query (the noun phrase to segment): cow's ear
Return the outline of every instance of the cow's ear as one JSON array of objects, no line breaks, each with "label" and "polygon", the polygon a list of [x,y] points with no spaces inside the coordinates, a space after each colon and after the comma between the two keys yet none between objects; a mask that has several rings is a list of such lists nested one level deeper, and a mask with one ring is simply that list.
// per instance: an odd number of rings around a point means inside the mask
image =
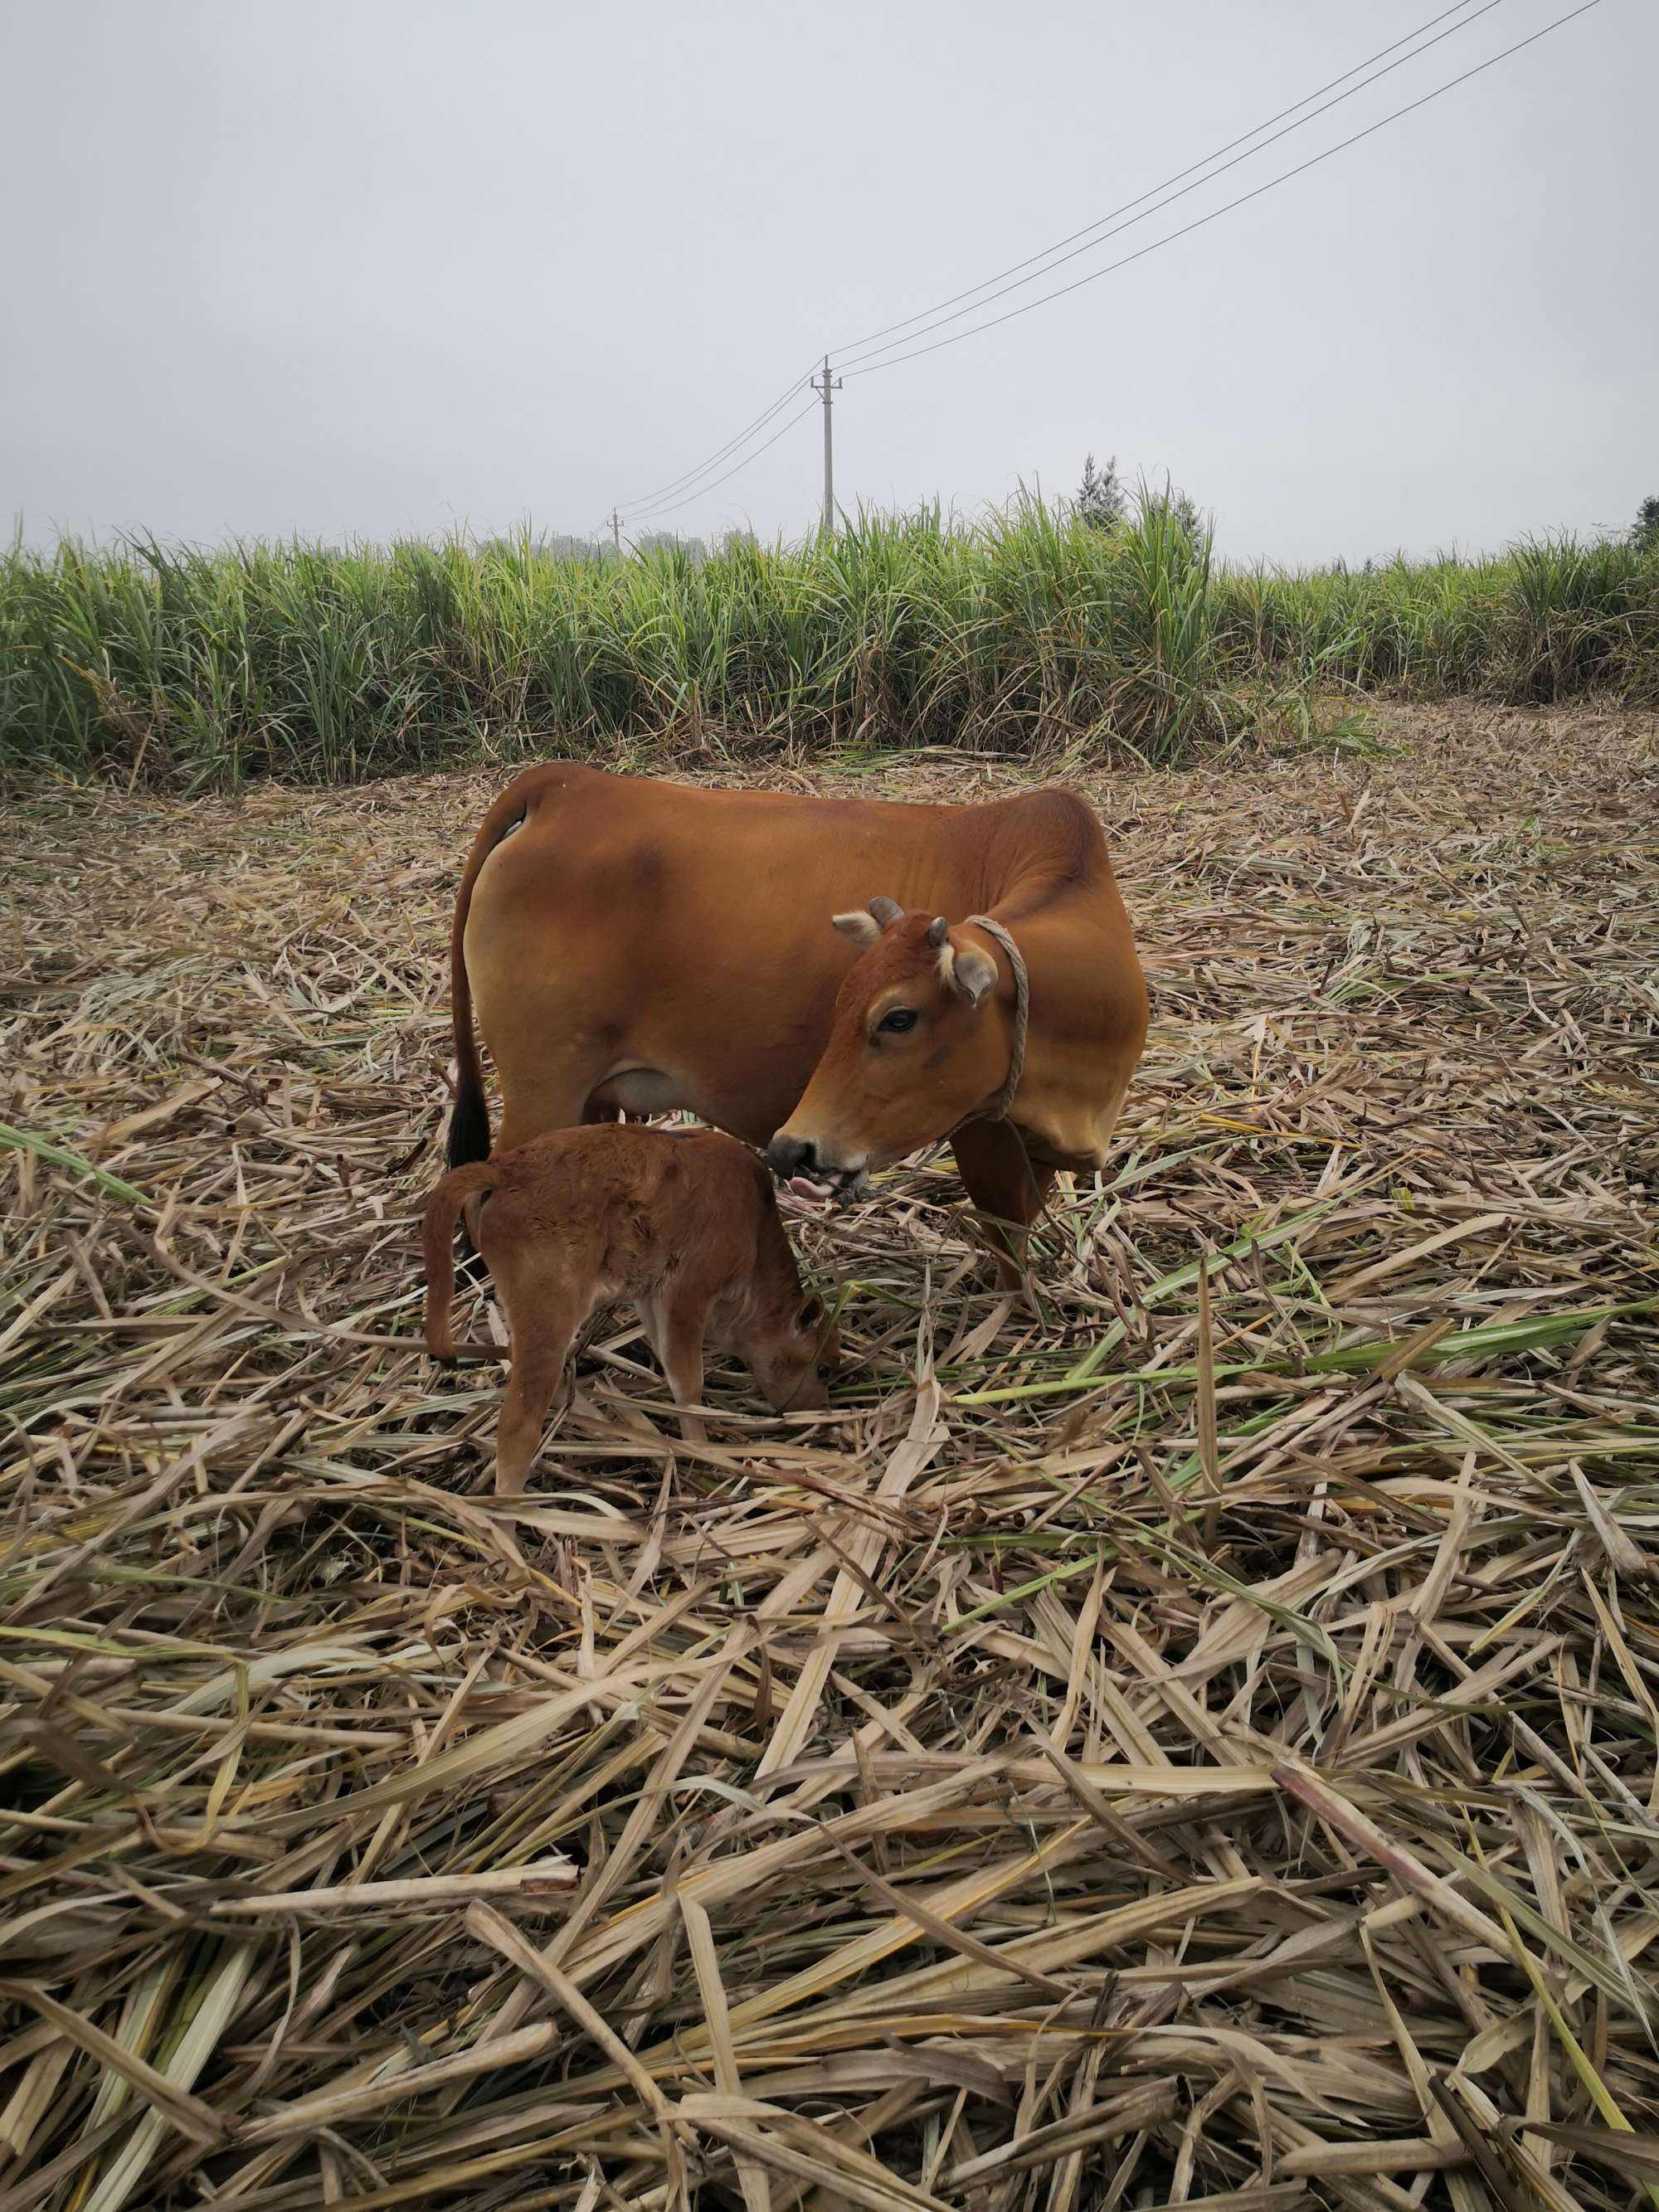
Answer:
[{"label": "cow's ear", "polygon": [[881,924],[865,910],[855,910],[832,915],[832,925],[835,929],[860,946],[867,947],[878,942],[883,933]]},{"label": "cow's ear", "polygon": [[938,968],[940,980],[946,988],[975,1007],[997,981],[995,964],[972,946],[958,951],[951,942],[947,918],[941,916],[935,918],[927,932],[927,943],[939,952]]},{"label": "cow's ear", "polygon": [[797,1314],[797,1326],[801,1332],[815,1332],[825,1319],[825,1310],[822,1297],[814,1292],[805,1297]]},{"label": "cow's ear", "polygon": [[902,918],[903,910],[898,902],[889,897],[877,896],[867,901],[867,910],[884,931]]},{"label": "cow's ear", "polygon": [[952,988],[971,1005],[976,1006],[995,984],[997,971],[994,963],[975,949],[969,947],[957,952],[949,980]]}]

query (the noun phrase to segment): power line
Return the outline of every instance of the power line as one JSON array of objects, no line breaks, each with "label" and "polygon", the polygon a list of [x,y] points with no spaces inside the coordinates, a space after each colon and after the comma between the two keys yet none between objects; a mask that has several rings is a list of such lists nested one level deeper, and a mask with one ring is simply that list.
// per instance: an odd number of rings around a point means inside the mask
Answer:
[{"label": "power line", "polygon": [[1583,4],[1395,111],[1303,162],[1131,253],[1004,313],[947,337],[847,372],[852,377],[878,373],[975,336],[1067,295],[1158,251],[1324,161],[1520,52],[1601,3],[1601,0],[1583,0]]},{"label": "power line", "polygon": [[[1463,14],[1470,0],[1457,0],[1457,4],[1435,16],[1252,129],[1081,229],[1000,273],[927,309],[919,311],[854,343],[853,360],[864,365],[849,367],[847,373],[856,377],[894,367],[989,330],[1052,301],[1117,270],[1187,235],[1366,138],[1520,52],[1600,3],[1600,0],[1589,0],[1534,32],[1314,156],[1131,253],[1007,311],[926,345],[905,345],[905,350],[896,351],[893,344],[878,344],[873,342],[920,323],[927,327],[912,334],[923,337],[1028,284],[1101,244],[1115,231],[1093,235],[1157,193],[1202,169],[1208,173],[1131,218],[1133,222],[1141,221],[1241,162],[1372,84],[1501,4],[1501,0],[1488,0],[1471,15]],[[637,500],[621,502],[636,516],[645,519],[676,512],[724,483],[765,452],[812,410],[810,406],[792,416],[776,432],[718,477],[705,483],[697,481],[764,430],[809,379],[805,371],[756,418],[696,466]],[[1243,146],[1334,87],[1364,70],[1402,46],[1410,46],[1450,15],[1461,15],[1462,20],[1419,45],[1317,109],[1218,167],[1209,166],[1236,148]],[[989,288],[1027,268],[1036,272],[994,292]],[[952,314],[942,312],[967,299],[975,303]],[[1062,251],[1081,238],[1089,241],[1070,252]],[[1127,222],[1119,225],[1120,229],[1131,227]]]},{"label": "power line", "polygon": [[[874,345],[876,341],[939,313],[1039,263],[1135,208],[1155,193],[1177,183],[1261,133],[1340,83],[1429,31],[1449,15],[1462,13],[1469,4],[1469,0],[1455,0],[1456,3],[1325,83],[1271,117],[1092,222],[1051,245],[977,283],[927,308],[845,343],[835,351],[842,358]],[[1462,24],[1452,27],[1456,30],[1466,27]],[[1416,51],[1426,52],[1426,46]]]},{"label": "power line", "polygon": [[818,402],[816,398],[805,408],[789,418],[774,435],[747,455],[724,475],[701,487],[687,497],[653,512],[658,514],[672,512],[696,501],[745,468],[778,441],[788,430],[817,410]]},{"label": "power line", "polygon": [[786,390],[750,424],[696,466],[651,492],[617,503],[629,511],[647,507],[682,489],[723,459],[767,424],[805,385],[805,375],[796,378]]},{"label": "power line", "polygon": [[[848,344],[841,349],[843,355],[850,351],[859,357],[858,349],[873,346],[873,341],[917,323],[928,322],[929,319],[963,300],[971,299],[1000,282],[1002,278],[1011,276],[1037,263],[1059,264],[1051,262],[1051,257],[1077,240],[1089,235],[1156,193],[1192,174],[1194,169],[1204,168],[1249,139],[1258,137],[1261,132],[1322,94],[1395,51],[1401,46],[1408,44],[1443,21],[1447,15],[1460,14],[1469,6],[1469,0],[1456,0],[1454,6],[1429,19],[1426,22],[1322,85],[1261,124],[1172,176],[1154,185],[1122,205],[1052,246],[969,289],[929,308],[919,311]],[[675,494],[690,491],[698,480],[737,451],[775,418],[793,396],[810,377],[810,370],[799,377],[759,416],[697,465],[651,491],[618,503],[631,513],[657,511],[663,502],[674,498]],[[1500,3],[1500,0],[1486,0],[1486,5],[1478,12],[1482,13]],[[676,507],[690,503],[688,499],[678,499],[674,501]],[[604,525],[599,525],[589,535],[597,536]],[[713,489],[714,485],[700,485],[699,490]],[[990,304],[988,300],[979,300],[978,305]],[[1427,47],[1419,47],[1417,52],[1426,52]],[[886,348],[874,348],[879,351],[890,350]],[[1467,21],[1473,21],[1475,17],[1468,17]],[[1265,150],[1261,146],[1254,151]],[[1303,118],[1304,122],[1314,118]],[[940,328],[943,325],[930,325]],[[1157,211],[1147,209],[1146,213]],[[1454,28],[1464,27],[1460,24]]]},{"label": "power line", "polygon": [[[1467,27],[1500,4],[1504,0],[1485,0],[1485,4],[1458,23],[1376,72],[1295,121],[1285,125],[1284,129],[1217,167],[1208,170],[1207,173],[1171,192],[1164,198],[1132,216],[1100,236],[1090,238],[1087,243],[1075,246],[1069,252],[1062,252],[1056,249],[1049,249],[1047,254],[1033,258],[1046,261],[1046,267],[1035,274],[1022,277],[977,301],[975,307],[961,307],[951,313],[941,314],[923,331],[912,333],[915,337],[944,327],[1014,291],[1038,281],[1040,277],[1091,252],[1110,238],[1130,228],[1211,182],[1233,167],[1259,154],[1284,137],[1301,128],[1336,106],[1372,86],[1384,76],[1427,52],[1443,40]],[[855,370],[858,363],[893,349],[894,345],[906,342],[895,340],[891,344],[872,347],[864,353],[854,355],[849,366]],[[1111,220],[1110,216],[1101,218],[1099,223],[1089,227],[1092,232]],[[974,288],[979,291],[986,291],[986,287]],[[1162,186],[1155,186],[1152,191],[1163,190]],[[1138,203],[1127,203],[1132,208]],[[1150,197],[1143,193],[1142,199]]]}]

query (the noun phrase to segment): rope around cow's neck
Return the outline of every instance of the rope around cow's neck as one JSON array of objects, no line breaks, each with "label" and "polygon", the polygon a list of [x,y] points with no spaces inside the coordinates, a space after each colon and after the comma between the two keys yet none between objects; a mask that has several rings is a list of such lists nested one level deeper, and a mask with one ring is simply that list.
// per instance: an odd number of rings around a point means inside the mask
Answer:
[{"label": "rope around cow's neck", "polygon": [[1014,1029],[1007,1076],[995,1101],[970,1111],[946,1133],[946,1139],[970,1123],[983,1120],[999,1121],[1008,1118],[1024,1072],[1029,1020],[1029,980],[1024,960],[1009,930],[987,915],[969,915],[965,926],[980,927],[998,941],[1008,956],[1015,984]]}]

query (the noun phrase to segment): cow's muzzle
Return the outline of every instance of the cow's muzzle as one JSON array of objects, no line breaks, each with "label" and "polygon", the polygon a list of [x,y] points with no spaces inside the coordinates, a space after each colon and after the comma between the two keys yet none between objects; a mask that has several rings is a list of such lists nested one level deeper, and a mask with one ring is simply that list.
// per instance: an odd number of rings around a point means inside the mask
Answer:
[{"label": "cow's muzzle", "polygon": [[833,1164],[824,1157],[816,1141],[779,1132],[768,1146],[765,1158],[775,1176],[799,1196],[846,1204],[862,1193],[867,1178],[865,1162],[847,1165]]}]

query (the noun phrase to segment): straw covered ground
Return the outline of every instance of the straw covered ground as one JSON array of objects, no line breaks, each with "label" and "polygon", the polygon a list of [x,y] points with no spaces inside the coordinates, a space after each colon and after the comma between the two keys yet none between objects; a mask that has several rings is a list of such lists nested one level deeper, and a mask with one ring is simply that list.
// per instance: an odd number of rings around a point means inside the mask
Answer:
[{"label": "straw covered ground", "polygon": [[[843,1216],[789,1215],[816,1279],[841,1291],[848,1367],[831,1413],[779,1423],[717,1372],[705,1444],[688,1444],[624,1316],[596,1332],[529,1496],[503,1509],[488,1486],[495,1372],[435,1373],[412,1344],[420,1292],[412,1229],[445,1107],[447,911],[489,777],[187,801],[60,788],[12,808],[7,823],[0,1698],[0,2208],[802,2207],[1353,2207],[1622,2206],[1659,2191],[1659,1420],[1658,748],[1650,719],[1457,708],[1377,714],[1389,751],[1092,778],[1158,994],[1156,1028],[1109,1173],[1061,1194],[1039,1240],[1030,1306],[998,1297],[941,1168],[913,1164]],[[1013,763],[926,759],[766,774],[811,787],[962,795],[1006,787]]]}]

